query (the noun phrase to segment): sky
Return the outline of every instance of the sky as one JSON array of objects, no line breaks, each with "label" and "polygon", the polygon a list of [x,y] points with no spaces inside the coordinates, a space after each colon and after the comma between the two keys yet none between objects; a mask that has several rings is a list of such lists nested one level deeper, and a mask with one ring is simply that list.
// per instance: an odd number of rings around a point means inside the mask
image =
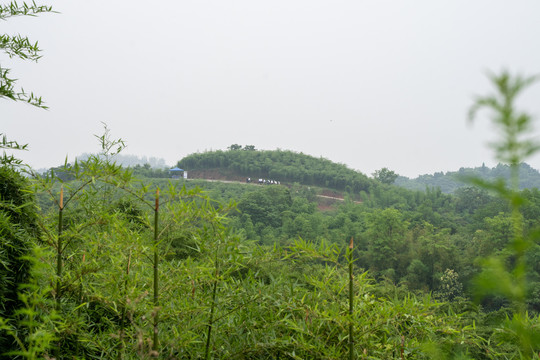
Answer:
[{"label": "sky", "polygon": [[[341,163],[368,175],[384,166],[405,177],[498,163],[487,143],[498,138],[487,113],[481,112],[474,123],[467,122],[467,112],[477,96],[493,92],[486,72],[500,73],[504,68],[514,74],[529,75],[540,74],[540,1],[534,0],[370,0],[270,0],[182,0],[166,1],[114,0],[58,0],[50,2],[58,13],[10,19],[1,23],[0,33],[27,35],[33,41],[39,41],[43,56],[37,63],[20,61],[0,54],[0,66],[9,68],[20,86],[43,97],[50,110],[46,110],[0,98],[0,132],[19,142],[29,144],[29,151],[15,154],[35,168],[53,167],[80,154],[100,151],[95,136],[103,133],[103,123],[107,124],[113,138],[122,138],[127,143],[126,154],[163,158],[170,166],[191,153],[228,148],[231,144],[250,145],[266,150],[291,150]],[[522,95],[518,105],[540,120],[540,82]],[[540,169],[540,156],[527,160],[535,168]]]}]

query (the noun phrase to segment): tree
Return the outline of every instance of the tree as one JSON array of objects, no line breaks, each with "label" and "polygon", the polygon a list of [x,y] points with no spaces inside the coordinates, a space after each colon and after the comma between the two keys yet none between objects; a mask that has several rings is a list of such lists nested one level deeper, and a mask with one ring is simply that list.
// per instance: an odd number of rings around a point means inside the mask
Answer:
[{"label": "tree", "polygon": [[283,212],[290,209],[292,201],[290,190],[284,187],[267,186],[259,191],[247,193],[238,203],[238,209],[244,214],[249,215],[253,223],[256,227],[260,224],[260,230],[265,227],[280,228],[282,225],[282,218]]},{"label": "tree", "polygon": [[241,150],[242,148],[242,146],[238,144],[233,144],[229,146],[228,149],[229,150]]},{"label": "tree", "polygon": [[474,213],[478,209],[486,205],[492,200],[490,196],[486,190],[473,187],[464,187],[457,189],[455,193],[456,197],[456,210],[463,213],[470,214]]},{"label": "tree", "polygon": [[445,301],[451,301],[457,297],[462,295],[463,290],[463,286],[459,280],[459,274],[451,269],[446,269],[444,273],[440,279],[440,285],[439,289],[436,293],[438,297],[439,297]]},{"label": "tree", "polygon": [[[0,34],[0,49],[11,58],[15,57],[24,60],[37,61],[41,58],[40,54],[41,50],[38,46],[38,42],[32,43],[26,36],[16,35]],[[31,92],[28,94],[23,88],[17,89],[16,84],[17,79],[11,77],[9,68],[2,67],[0,63],[0,98],[5,98],[17,101],[23,101],[38,107],[46,108],[42,101],[41,97],[36,96]],[[52,12],[52,6],[38,5],[33,1],[30,5],[25,2],[19,4],[15,1],[8,4],[9,5],[0,4],[0,20],[6,20],[12,17],[21,16],[35,16],[41,13]]]},{"label": "tree", "polygon": [[367,226],[365,234],[368,240],[368,249],[369,267],[376,271],[380,271],[395,267],[397,263],[398,254],[400,254],[398,247],[405,242],[405,237],[409,223],[405,221],[402,213],[398,210],[391,208],[381,210],[376,210],[366,216],[366,220]]},{"label": "tree", "polygon": [[382,183],[387,184],[393,184],[396,179],[397,179],[398,175],[394,171],[387,169],[389,168],[384,167],[383,169],[377,170],[372,174],[374,178]]}]

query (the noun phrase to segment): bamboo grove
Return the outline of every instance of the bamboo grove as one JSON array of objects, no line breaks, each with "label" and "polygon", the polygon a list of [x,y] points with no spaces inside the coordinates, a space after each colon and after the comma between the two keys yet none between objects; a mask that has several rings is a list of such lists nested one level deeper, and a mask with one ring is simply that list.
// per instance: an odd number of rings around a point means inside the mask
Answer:
[{"label": "bamboo grove", "polygon": [[[513,107],[515,96],[535,80],[503,74],[491,77],[497,93],[477,99],[471,111],[471,118],[485,108],[493,111],[493,121],[503,132],[495,154],[512,168],[512,183],[472,181],[505,204],[508,215],[500,219],[511,232],[497,252],[478,253],[476,267],[464,292],[457,273],[449,266],[438,273],[438,287],[434,286],[435,273],[427,279],[428,289],[412,289],[385,265],[398,256],[400,243],[392,235],[413,228],[385,193],[392,193],[391,186],[365,188],[371,192],[357,206],[352,200],[343,206],[350,208],[378,205],[361,219],[368,227],[358,239],[348,232],[329,232],[324,236],[298,236],[272,241],[272,233],[262,228],[249,230],[245,223],[258,216],[269,225],[286,227],[286,208],[278,218],[257,210],[264,198],[241,199],[238,206],[198,187],[187,187],[184,181],[142,181],[114,162],[114,155],[123,149],[124,141],[111,139],[108,129],[98,138],[101,153],[40,175],[32,173],[13,157],[4,156],[0,174],[0,233],[2,237],[0,295],[0,359],[391,359],[461,358],[466,359],[535,358],[540,348],[537,313],[530,301],[534,270],[530,254],[536,255],[538,232],[525,213],[528,200],[517,188],[519,164],[538,147],[527,135],[533,119]],[[426,217],[419,221],[424,224],[424,238],[440,239],[429,246],[433,267],[444,258],[433,260],[452,231],[426,224],[449,220]],[[417,259],[408,264],[412,280],[428,262]],[[271,198],[289,201],[281,187],[265,187]],[[17,149],[22,147],[4,138],[3,149]],[[502,305],[489,310],[483,307],[499,300]],[[302,201],[295,206],[310,211],[311,205]],[[310,190],[294,189],[310,198]],[[444,202],[444,196],[436,192],[434,198]],[[366,190],[351,188],[352,193]]]}]

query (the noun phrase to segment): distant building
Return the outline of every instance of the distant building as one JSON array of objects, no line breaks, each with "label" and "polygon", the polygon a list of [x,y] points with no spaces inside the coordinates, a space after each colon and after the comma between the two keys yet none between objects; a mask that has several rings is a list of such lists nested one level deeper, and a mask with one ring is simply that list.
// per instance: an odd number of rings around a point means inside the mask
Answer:
[{"label": "distant building", "polygon": [[169,171],[171,175],[171,178],[175,179],[179,179],[183,177],[186,178],[187,178],[187,171],[184,170],[177,167],[175,167],[169,170]]}]

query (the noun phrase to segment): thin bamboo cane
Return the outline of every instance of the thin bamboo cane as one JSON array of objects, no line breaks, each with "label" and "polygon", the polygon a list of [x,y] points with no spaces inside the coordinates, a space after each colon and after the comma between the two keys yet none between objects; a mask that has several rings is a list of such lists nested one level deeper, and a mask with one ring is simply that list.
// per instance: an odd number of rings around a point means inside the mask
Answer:
[{"label": "thin bamboo cane", "polygon": [[60,293],[61,281],[60,281],[62,274],[63,267],[62,258],[62,249],[63,245],[62,240],[63,216],[63,186],[60,191],[60,197],[58,219],[58,227],[57,250],[57,269],[56,276],[57,274],[56,289],[56,309],[59,310],[60,308]]},{"label": "thin bamboo cane", "polygon": [[155,207],[154,228],[154,262],[153,266],[154,274],[154,316],[153,339],[153,349],[156,353],[158,350],[159,342],[158,333],[159,315],[158,311],[159,301],[159,278],[158,267],[159,263],[158,252],[158,226],[159,204],[159,187],[156,191]]},{"label": "thin bamboo cane", "polygon": [[348,258],[349,266],[349,325],[349,360],[353,360],[354,356],[354,350],[353,327],[353,313],[354,305],[353,282],[353,237],[351,237],[349,248],[349,260]]},{"label": "thin bamboo cane", "polygon": [[[60,313],[61,304],[60,300],[61,284],[61,280],[63,267],[62,258],[62,252],[63,244],[62,240],[63,220],[63,211],[64,207],[63,200],[63,185],[60,191],[60,197],[58,219],[58,227],[57,250],[57,266],[56,277],[57,275],[56,284],[56,299],[55,303],[56,311]],[[60,343],[57,344],[55,351],[55,356],[58,360],[60,357]]]},{"label": "thin bamboo cane", "polygon": [[212,299],[209,319],[207,333],[207,338],[205,350],[205,359],[208,360],[210,355],[210,347],[211,341],[212,331],[214,320],[214,315],[216,303],[217,290],[219,271],[218,255],[219,245],[216,249],[215,260],[215,276],[212,293]]},{"label": "thin bamboo cane", "polygon": [[117,359],[122,360],[124,357],[124,344],[125,326],[125,322],[127,310],[128,302],[128,289],[129,275],[131,263],[131,259],[132,253],[130,249],[126,267],[126,272],[125,276],[126,276],[124,283],[124,294],[125,302],[122,311],[121,315],[121,319],[119,340],[119,344],[120,350],[119,348]]}]

